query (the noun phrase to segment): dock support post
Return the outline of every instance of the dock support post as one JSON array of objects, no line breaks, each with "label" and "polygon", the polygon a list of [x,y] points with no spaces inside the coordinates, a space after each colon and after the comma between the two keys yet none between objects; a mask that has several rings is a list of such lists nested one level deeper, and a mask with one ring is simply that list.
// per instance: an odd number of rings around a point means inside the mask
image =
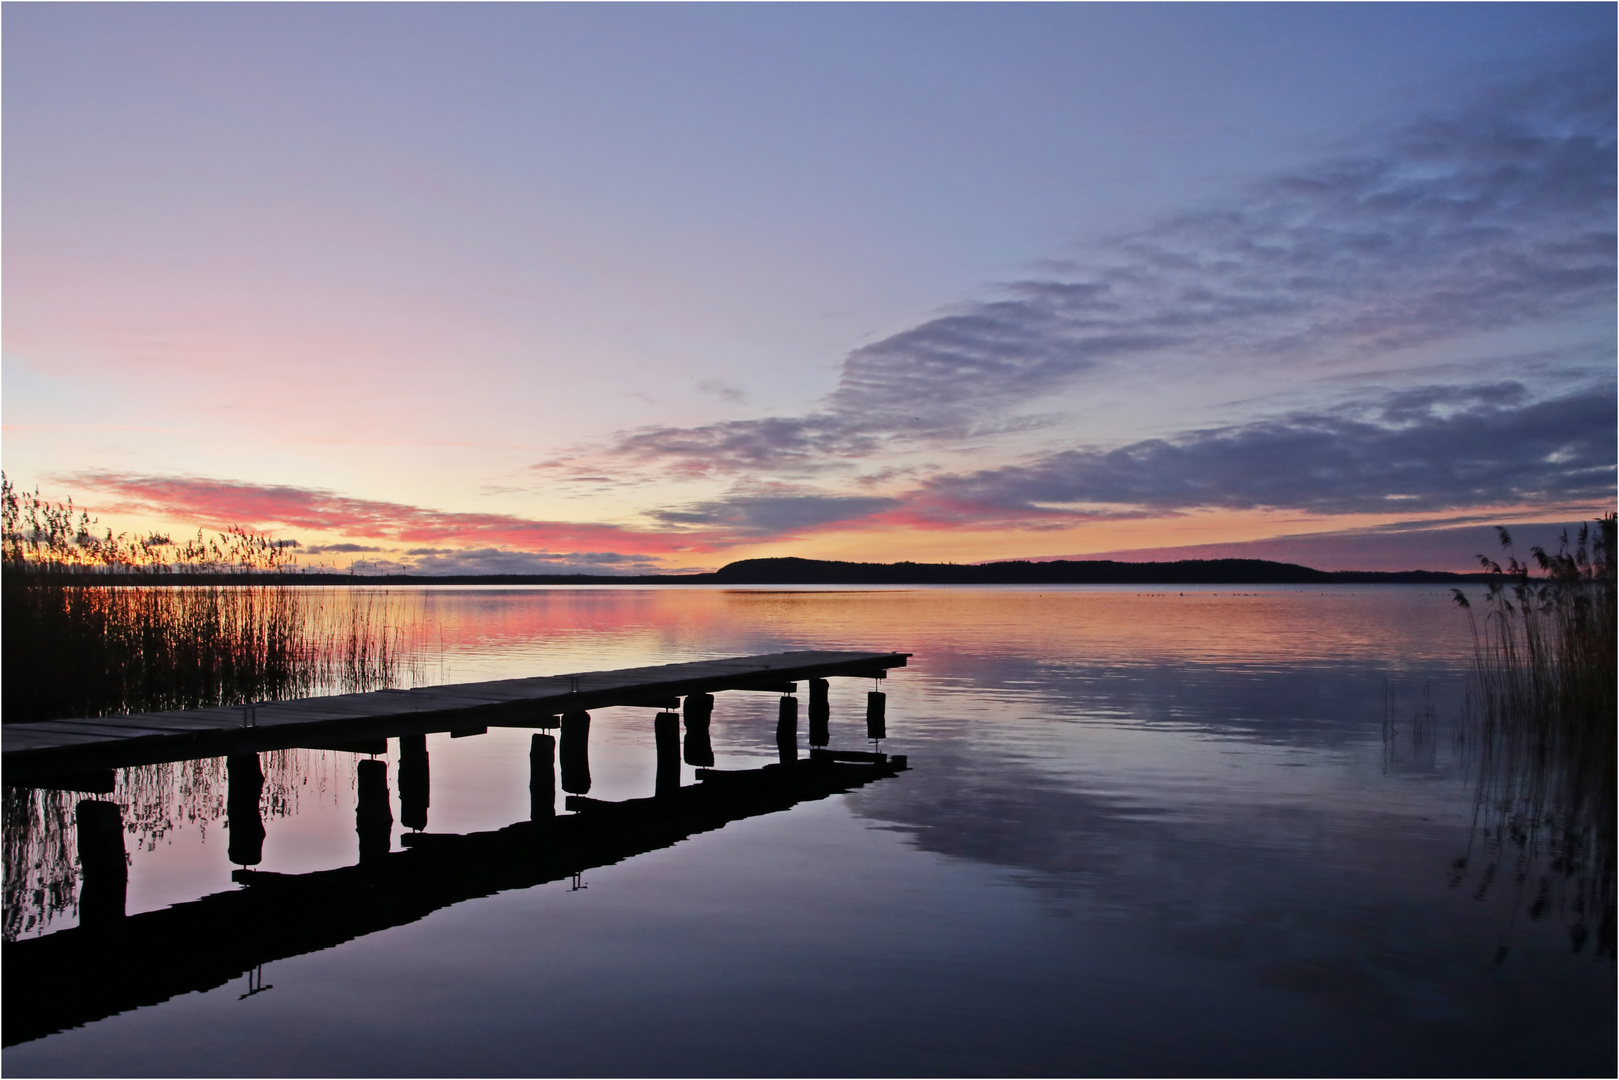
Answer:
[{"label": "dock support post", "polygon": [[811,747],[826,747],[830,741],[829,722],[828,679],[811,679],[809,683],[810,688],[809,707],[809,742]]},{"label": "dock support post", "polygon": [[591,790],[591,780],[588,757],[588,743],[590,720],[588,712],[574,711],[563,714],[560,727],[560,759],[562,789],[569,794],[585,795]]},{"label": "dock support post", "polygon": [[655,796],[663,797],[677,792],[680,786],[681,769],[680,736],[680,717],[674,712],[660,712],[655,716],[656,769]]},{"label": "dock support post", "polygon": [[125,917],[128,873],[125,854],[121,807],[116,803],[97,800],[84,800],[77,803],[75,813],[78,855],[84,876],[79,902],[79,923],[82,928],[96,929],[115,925]]},{"label": "dock support post", "polygon": [[697,727],[706,728],[710,722],[715,701],[713,694],[700,693],[688,695],[685,699],[683,705],[684,722],[688,730]]},{"label": "dock support post", "polygon": [[390,850],[393,819],[387,784],[387,762],[375,760],[363,760],[357,764],[357,795],[356,828],[359,838],[360,865],[364,865],[384,859]]},{"label": "dock support post", "polygon": [[683,756],[686,764],[698,767],[714,767],[714,757],[710,735],[710,725],[714,701],[713,694],[693,694],[686,697],[683,708],[686,731]]},{"label": "dock support post", "polygon": [[531,767],[530,793],[531,799],[531,821],[538,822],[552,819],[555,815],[556,791],[555,761],[556,755],[556,739],[548,734],[534,734],[531,739],[530,763]]},{"label": "dock support post", "polygon": [[796,763],[798,756],[797,735],[798,707],[798,698],[788,695],[780,699],[776,737],[780,762],[785,765]]},{"label": "dock support post", "polygon": [[867,696],[867,737],[874,740],[886,738],[886,695],[880,691],[870,691]]},{"label": "dock support post", "polygon": [[425,734],[399,736],[400,761],[399,766],[399,793],[402,827],[420,831],[427,827],[430,802],[430,767]]},{"label": "dock support post", "polygon": [[263,844],[266,833],[262,820],[260,801],[265,780],[258,754],[233,754],[226,757],[227,789],[227,822],[228,832],[227,855],[230,862],[243,867],[257,866],[262,860]]}]

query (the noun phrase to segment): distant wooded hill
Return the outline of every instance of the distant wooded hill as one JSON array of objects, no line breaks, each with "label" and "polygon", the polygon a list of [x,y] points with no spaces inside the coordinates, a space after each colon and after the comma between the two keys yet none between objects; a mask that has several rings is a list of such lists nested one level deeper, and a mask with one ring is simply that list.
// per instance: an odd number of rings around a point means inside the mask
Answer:
[{"label": "distant wooded hill", "polygon": [[[1110,560],[1012,561],[975,565],[940,563],[864,563],[791,558],[764,558],[733,562],[712,573],[681,575],[389,575],[385,576],[303,572],[214,574],[155,577],[151,580],[165,584],[256,583],[281,584],[326,584],[388,581],[425,584],[578,585],[1047,585],[1198,585],[1452,583],[1484,580],[1484,575],[1417,570],[1394,572],[1352,571],[1327,572],[1300,565],[1253,559],[1184,560],[1171,562],[1123,562]],[[124,572],[110,577],[121,584],[143,584],[148,575]]]},{"label": "distant wooded hill", "polygon": [[1295,564],[1252,559],[1183,560],[1172,562],[1125,562],[1106,560],[1032,562],[1014,561],[975,565],[902,562],[890,564],[841,562],[792,558],[742,560],[703,577],[719,584],[1296,584],[1343,582],[1416,582],[1465,580],[1476,576],[1426,571],[1381,572],[1327,572]]}]

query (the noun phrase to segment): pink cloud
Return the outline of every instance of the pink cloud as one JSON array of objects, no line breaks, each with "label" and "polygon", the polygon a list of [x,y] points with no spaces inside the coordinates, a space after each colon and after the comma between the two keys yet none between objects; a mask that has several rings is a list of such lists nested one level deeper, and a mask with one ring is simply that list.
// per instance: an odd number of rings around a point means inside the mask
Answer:
[{"label": "pink cloud", "polygon": [[448,512],[404,504],[354,498],[323,490],[280,485],[260,485],[191,477],[163,477],[91,472],[69,478],[74,484],[113,496],[114,502],[101,502],[102,509],[112,512],[137,512],[196,522],[214,529],[237,525],[263,531],[306,529],[330,535],[379,540],[418,546],[496,547],[520,551],[604,551],[650,555],[715,550],[728,544],[723,534],[670,531],[640,531],[609,524],[541,521],[501,514]]}]

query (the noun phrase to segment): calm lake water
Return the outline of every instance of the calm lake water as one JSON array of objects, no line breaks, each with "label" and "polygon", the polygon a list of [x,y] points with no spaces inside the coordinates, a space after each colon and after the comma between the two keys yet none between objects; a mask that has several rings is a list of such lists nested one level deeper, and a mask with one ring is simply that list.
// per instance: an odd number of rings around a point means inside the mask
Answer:
[{"label": "calm lake water", "polygon": [[[1501,839],[1490,805],[1480,806],[1462,703],[1471,638],[1447,590],[1416,587],[1241,589],[396,589],[425,633],[406,682],[431,683],[563,673],[808,648],[899,650],[915,656],[888,678],[887,752],[908,755],[910,771],[740,821],[570,877],[472,899],[167,1000],[4,1049],[7,1075],[748,1075],[1275,1074],[1612,1075],[1615,1068],[1615,972],[1610,949],[1533,836]],[[126,826],[128,915],[232,891],[225,762],[220,759],[122,770],[114,793]],[[264,753],[262,871],[300,875],[354,864],[361,755],[324,749]],[[72,794],[9,791],[4,926],[11,941],[61,932],[79,915]],[[479,737],[430,736],[429,833],[473,833],[530,818],[529,731],[493,728]],[[638,799],[654,793],[653,709],[596,711],[590,735],[591,798]],[[747,770],[777,761],[774,696],[720,694],[711,727],[717,767]],[[831,745],[865,750],[865,681],[832,680]],[[388,741],[394,851],[404,847],[399,740]],[[219,927],[176,949],[216,949]],[[92,979],[114,985],[129,974],[109,965]]]}]

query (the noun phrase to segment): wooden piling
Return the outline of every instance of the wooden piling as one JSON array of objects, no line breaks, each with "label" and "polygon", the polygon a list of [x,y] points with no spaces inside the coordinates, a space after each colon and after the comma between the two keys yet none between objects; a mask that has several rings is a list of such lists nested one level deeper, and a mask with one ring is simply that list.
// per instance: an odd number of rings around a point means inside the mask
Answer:
[{"label": "wooden piling", "polygon": [[797,745],[798,698],[791,696],[785,696],[780,700],[776,738],[780,763],[787,765],[793,764],[798,760]]},{"label": "wooden piling", "polygon": [[590,717],[586,711],[572,711],[563,714],[560,727],[560,764],[562,788],[566,793],[580,795],[588,794],[591,787],[591,779],[588,756],[588,744]]},{"label": "wooden piling", "polygon": [[402,827],[421,831],[426,828],[430,803],[430,768],[425,734],[399,736],[399,794]]},{"label": "wooden piling", "polygon": [[809,742],[811,747],[826,747],[830,742],[830,731],[829,727],[830,711],[828,696],[828,680],[816,678],[809,680],[810,691],[808,712],[809,728]]},{"label": "wooden piling", "polygon": [[79,923],[84,929],[95,930],[118,924],[126,915],[128,870],[125,859],[124,834],[120,804],[98,800],[84,800],[76,803],[75,814],[78,857],[84,875],[79,900]]},{"label": "wooden piling", "polygon": [[710,722],[715,701],[714,695],[707,693],[694,693],[687,695],[683,704],[684,723],[687,729],[706,728]]},{"label": "wooden piling", "polygon": [[556,791],[555,761],[556,755],[556,738],[548,734],[534,734],[531,739],[530,762],[530,820],[537,822],[552,819],[555,815]]},{"label": "wooden piling", "polygon": [[264,777],[258,754],[233,754],[226,757],[227,789],[227,855],[230,862],[241,867],[257,866],[262,861],[264,840],[266,833],[262,820],[261,801]]},{"label": "wooden piling", "polygon": [[866,716],[867,730],[867,737],[874,740],[886,738],[886,695],[880,691],[870,691],[867,696],[867,712]]},{"label": "wooden piling", "polygon": [[660,798],[679,792],[681,772],[680,716],[672,712],[661,712],[654,718],[656,753],[656,767],[655,794]]},{"label": "wooden piling", "polygon": [[387,762],[378,760],[365,760],[357,763],[357,789],[356,830],[359,837],[360,864],[365,865],[385,859],[390,849],[393,818],[387,783]]}]

